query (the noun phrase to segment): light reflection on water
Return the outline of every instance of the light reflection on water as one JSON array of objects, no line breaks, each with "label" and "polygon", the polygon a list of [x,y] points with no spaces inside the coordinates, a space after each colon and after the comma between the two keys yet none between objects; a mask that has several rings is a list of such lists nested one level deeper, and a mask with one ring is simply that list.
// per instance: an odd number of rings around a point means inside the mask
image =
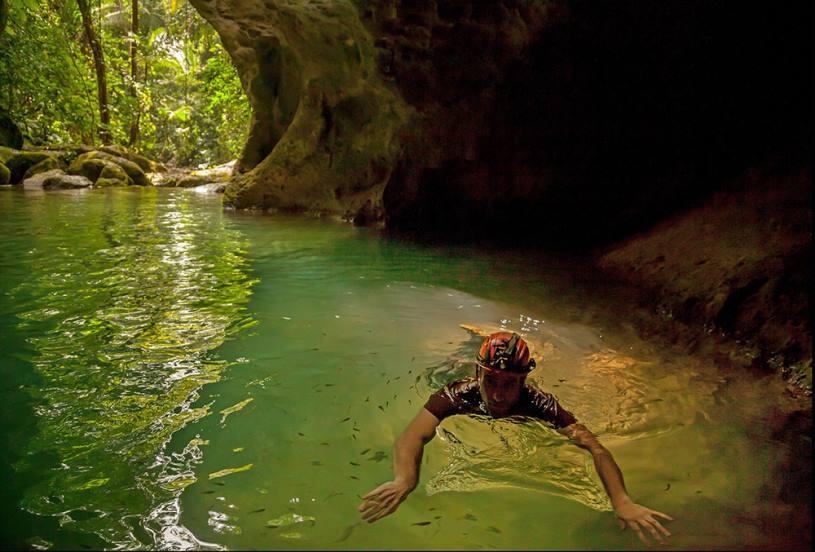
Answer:
[{"label": "light reflection on water", "polygon": [[176,190],[111,190],[73,195],[0,194],[3,234],[11,238],[0,260],[10,276],[3,283],[3,324],[27,340],[14,361],[17,371],[35,371],[40,379],[22,386],[33,401],[37,432],[22,443],[14,467],[25,480],[20,505],[38,516],[54,516],[62,525],[20,536],[30,546],[78,547],[68,531],[96,534],[108,548],[154,547],[179,549],[326,548],[639,548],[635,535],[618,533],[590,457],[543,424],[452,417],[426,449],[420,485],[396,514],[372,526],[358,522],[358,497],[391,476],[391,443],[436,387],[471,372],[480,337],[462,323],[490,331],[505,327],[525,334],[540,364],[531,377],[599,435],[621,465],[633,498],[676,517],[670,548],[801,547],[802,535],[778,537],[756,522],[777,457],[767,421],[785,400],[776,382],[733,378],[718,372],[707,362],[657,351],[593,309],[592,298],[560,265],[532,269],[517,254],[485,255],[466,249],[416,246],[383,239],[372,232],[314,220],[222,213],[218,199]]}]

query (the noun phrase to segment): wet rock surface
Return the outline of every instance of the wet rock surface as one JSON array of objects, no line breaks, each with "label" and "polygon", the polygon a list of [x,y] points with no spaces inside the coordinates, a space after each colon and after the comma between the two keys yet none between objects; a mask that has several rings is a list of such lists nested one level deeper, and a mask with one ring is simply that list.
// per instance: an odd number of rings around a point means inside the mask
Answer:
[{"label": "wet rock surface", "polygon": [[809,317],[809,287],[812,280],[812,175],[809,166],[800,160],[782,157],[747,171],[701,205],[666,220],[653,228],[606,249],[599,257],[598,264],[609,273],[641,289],[643,293],[640,305],[646,314],[639,323],[643,332],[690,349],[709,347],[714,344],[717,362],[765,372],[777,372],[786,377],[795,390],[812,393],[812,344]]}]

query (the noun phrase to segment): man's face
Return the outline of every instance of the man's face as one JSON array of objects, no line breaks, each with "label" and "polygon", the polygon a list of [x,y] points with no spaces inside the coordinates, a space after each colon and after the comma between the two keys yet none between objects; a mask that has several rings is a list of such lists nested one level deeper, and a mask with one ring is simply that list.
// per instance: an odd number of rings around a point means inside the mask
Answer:
[{"label": "man's face", "polygon": [[518,402],[527,374],[518,374],[480,367],[479,372],[479,383],[481,395],[491,415],[499,417],[508,415],[512,408]]}]

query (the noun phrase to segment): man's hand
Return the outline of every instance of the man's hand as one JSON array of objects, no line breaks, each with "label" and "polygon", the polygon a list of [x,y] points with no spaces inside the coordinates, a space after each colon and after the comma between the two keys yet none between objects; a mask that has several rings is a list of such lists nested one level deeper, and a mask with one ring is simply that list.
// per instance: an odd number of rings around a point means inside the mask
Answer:
[{"label": "man's hand", "polygon": [[663,513],[645,507],[627,499],[614,507],[615,514],[621,530],[629,527],[635,531],[642,542],[647,545],[650,544],[642,529],[647,529],[656,540],[661,543],[664,542],[662,535],[667,537],[672,534],[666,529],[662,525],[656,518],[656,516],[673,521],[673,518]]},{"label": "man's hand", "polygon": [[415,486],[397,479],[392,481],[387,482],[381,485],[362,497],[364,501],[357,507],[358,511],[362,513],[363,520],[372,523],[385,516],[394,512]]}]

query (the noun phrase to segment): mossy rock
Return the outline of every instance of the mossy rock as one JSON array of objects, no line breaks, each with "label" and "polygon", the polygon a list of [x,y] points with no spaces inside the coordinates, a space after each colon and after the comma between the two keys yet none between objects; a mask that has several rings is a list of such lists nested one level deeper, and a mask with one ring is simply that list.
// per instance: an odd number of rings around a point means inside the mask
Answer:
[{"label": "mossy rock", "polygon": [[177,181],[176,186],[177,187],[187,188],[194,187],[212,182],[212,179],[209,179],[204,176],[192,175],[188,175]]},{"label": "mossy rock", "polygon": [[21,151],[10,147],[0,146],[0,162],[5,163],[12,157]]},{"label": "mossy rock", "polygon": [[18,151],[4,163],[11,172],[11,177],[10,182],[14,184],[21,182],[29,168],[45,160],[54,157],[47,153],[36,151]]},{"label": "mossy rock", "polygon": [[98,151],[121,157],[137,164],[145,173],[156,172],[166,172],[167,169],[162,165],[142,155],[129,151],[121,145],[111,145],[109,146],[103,146],[98,149]]},{"label": "mossy rock", "polygon": [[4,163],[0,162],[0,185],[6,185],[10,183],[11,173]]},{"label": "mossy rock", "polygon": [[93,182],[99,178],[103,170],[111,163],[105,160],[89,157],[84,157],[89,154],[82,154],[73,161],[66,171],[70,174],[84,176]]},{"label": "mossy rock", "polygon": [[49,157],[32,166],[26,171],[22,179],[24,180],[33,176],[50,170],[63,168],[59,160],[55,157]]},{"label": "mossy rock", "polygon": [[113,163],[107,163],[96,180],[94,185],[97,187],[124,186],[132,185],[132,180],[122,168]]},{"label": "mossy rock", "polygon": [[[92,180],[98,178],[107,163],[113,163],[119,166],[130,178],[133,184],[144,186],[151,184],[149,180],[142,169],[135,163],[124,158],[101,151],[91,151],[83,154],[77,157],[67,171],[72,174],[81,174],[89,178],[91,177],[83,172],[83,166],[90,163],[89,172],[91,167],[99,167],[99,171]],[[91,164],[91,161],[103,162],[100,164],[95,162]]]}]

